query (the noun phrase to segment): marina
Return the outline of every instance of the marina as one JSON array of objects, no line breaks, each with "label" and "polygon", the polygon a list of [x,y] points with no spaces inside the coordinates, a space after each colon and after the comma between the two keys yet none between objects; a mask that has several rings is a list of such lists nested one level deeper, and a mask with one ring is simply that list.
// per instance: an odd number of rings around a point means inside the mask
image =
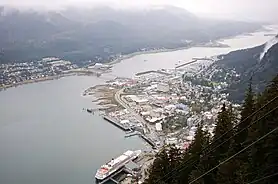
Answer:
[{"label": "marina", "polygon": [[126,132],[128,131],[132,131],[132,128],[129,126],[121,124],[115,120],[107,116],[103,116],[103,119],[109,122],[122,130]]},{"label": "marina", "polygon": [[140,132],[136,131],[134,133],[134,129],[130,126],[124,125],[118,122],[112,118],[107,116],[103,116],[103,119],[109,122],[117,127],[122,130],[126,132],[129,135],[125,135],[125,139],[126,138],[138,135],[141,138],[145,141],[154,149],[156,149],[156,145],[154,141],[153,141],[148,137]]}]

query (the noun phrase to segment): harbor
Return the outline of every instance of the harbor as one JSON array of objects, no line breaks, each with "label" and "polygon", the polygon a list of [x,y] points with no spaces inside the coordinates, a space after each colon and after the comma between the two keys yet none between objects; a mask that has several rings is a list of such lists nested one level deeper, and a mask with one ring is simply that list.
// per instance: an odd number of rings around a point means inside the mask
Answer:
[{"label": "harbor", "polygon": [[153,149],[156,149],[157,148],[155,142],[145,135],[140,132],[136,131],[135,130],[132,126],[128,125],[125,125],[120,123],[114,119],[108,116],[103,116],[103,119],[107,121],[108,122],[109,122],[120,129],[126,132],[128,134],[124,136],[126,137],[125,138],[131,137],[134,136],[138,136],[148,143]]},{"label": "harbor", "polygon": [[106,116],[103,116],[103,119],[109,122],[122,130],[126,132],[129,131],[134,131],[132,129],[129,125],[125,125],[118,122],[110,117]]},{"label": "harbor", "polygon": [[140,137],[150,145],[153,149],[157,149],[156,143],[152,140],[140,132],[134,131],[136,132],[131,132],[130,134],[126,135],[125,134],[125,138],[131,137],[134,136],[139,136]]},{"label": "harbor", "polygon": [[107,163],[101,166],[97,171],[95,176],[97,184],[105,184],[109,182],[110,183],[112,182],[117,184],[120,183],[125,183],[124,180],[128,180],[132,183],[138,183],[141,178],[142,180],[143,172],[142,174],[142,169],[143,163],[148,161],[147,158],[146,152],[142,152],[141,150],[133,151],[128,150],[124,153],[115,159],[113,158]]},{"label": "harbor", "polygon": [[126,165],[120,169],[116,172],[104,180],[102,181],[95,181],[99,184],[105,184],[109,182],[114,182],[112,183],[118,184],[128,176],[130,176],[134,178],[137,177],[137,174],[130,168]]}]

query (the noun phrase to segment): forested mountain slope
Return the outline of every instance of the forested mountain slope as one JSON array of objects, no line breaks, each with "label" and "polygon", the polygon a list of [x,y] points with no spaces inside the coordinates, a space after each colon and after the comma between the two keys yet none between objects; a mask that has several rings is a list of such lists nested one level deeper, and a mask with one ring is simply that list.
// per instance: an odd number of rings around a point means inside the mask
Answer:
[{"label": "forested mountain slope", "polygon": [[230,86],[228,91],[230,94],[230,99],[239,101],[243,100],[244,96],[244,91],[248,85],[251,78],[253,83],[254,91],[261,92],[271,80],[278,72],[278,42],[270,47],[264,55],[260,55],[264,52],[266,45],[264,45],[253,48],[242,50],[232,52],[226,55],[223,55],[221,60],[217,62],[217,66],[218,65],[228,70],[235,69],[240,75],[240,80],[236,81]]}]

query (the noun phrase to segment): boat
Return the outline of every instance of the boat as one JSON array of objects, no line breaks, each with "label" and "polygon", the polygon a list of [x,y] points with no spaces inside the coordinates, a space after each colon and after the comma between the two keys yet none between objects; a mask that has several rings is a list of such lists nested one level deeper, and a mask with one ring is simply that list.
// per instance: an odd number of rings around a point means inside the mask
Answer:
[{"label": "boat", "polygon": [[91,109],[87,109],[88,114],[89,113],[92,113],[94,111]]},{"label": "boat", "polygon": [[113,159],[104,165],[101,166],[97,171],[95,177],[98,181],[104,180],[105,179],[117,171],[122,168],[128,163],[131,161],[136,159],[140,155],[142,151],[140,150],[133,151],[129,150],[128,150],[120,156],[115,159]]}]

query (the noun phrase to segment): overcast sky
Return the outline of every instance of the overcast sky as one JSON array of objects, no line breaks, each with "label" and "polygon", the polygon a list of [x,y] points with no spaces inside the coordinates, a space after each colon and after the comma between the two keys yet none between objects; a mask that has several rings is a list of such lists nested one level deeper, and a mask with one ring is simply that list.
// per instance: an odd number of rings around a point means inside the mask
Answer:
[{"label": "overcast sky", "polygon": [[51,8],[60,6],[76,4],[74,5],[84,5],[90,4],[94,5],[99,4],[109,4],[116,7],[141,7],[151,5],[172,5],[181,7],[186,9],[194,13],[210,14],[233,18],[235,17],[238,18],[243,17],[241,18],[248,19],[265,20],[278,19],[277,13],[278,7],[278,0],[0,0],[0,4],[4,5],[23,6],[38,6]]}]

